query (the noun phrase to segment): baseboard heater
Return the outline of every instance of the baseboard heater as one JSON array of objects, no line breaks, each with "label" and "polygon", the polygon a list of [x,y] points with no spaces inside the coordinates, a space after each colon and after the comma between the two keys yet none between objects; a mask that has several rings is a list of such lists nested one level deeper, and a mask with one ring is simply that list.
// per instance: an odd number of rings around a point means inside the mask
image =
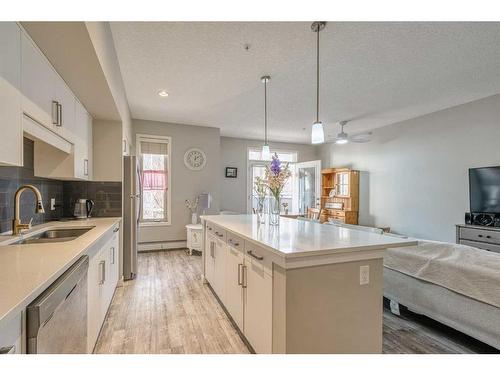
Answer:
[{"label": "baseboard heater", "polygon": [[155,242],[142,243],[138,243],[138,250],[139,252],[146,251],[158,251],[163,250],[180,249],[185,248],[187,247],[187,243],[184,239],[180,241]]}]

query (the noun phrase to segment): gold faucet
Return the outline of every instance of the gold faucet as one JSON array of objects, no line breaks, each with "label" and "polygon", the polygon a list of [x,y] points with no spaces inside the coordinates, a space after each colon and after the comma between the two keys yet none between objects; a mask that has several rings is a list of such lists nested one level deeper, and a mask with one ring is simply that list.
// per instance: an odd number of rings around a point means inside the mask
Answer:
[{"label": "gold faucet", "polygon": [[16,192],[14,198],[14,208],[15,214],[14,218],[12,222],[12,235],[19,235],[22,229],[31,229],[31,222],[26,224],[21,223],[20,216],[20,198],[23,192],[28,189],[32,190],[35,195],[37,200],[35,210],[36,213],[45,213],[42,202],[42,197],[40,192],[35,186],[31,185],[22,185]]}]

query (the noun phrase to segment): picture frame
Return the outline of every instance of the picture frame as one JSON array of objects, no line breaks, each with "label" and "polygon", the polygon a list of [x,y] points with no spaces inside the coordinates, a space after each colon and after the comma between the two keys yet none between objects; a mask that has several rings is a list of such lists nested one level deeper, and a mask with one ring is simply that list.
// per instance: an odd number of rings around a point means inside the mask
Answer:
[{"label": "picture frame", "polygon": [[226,167],[225,170],[225,177],[228,178],[237,178],[237,168],[235,167]]}]

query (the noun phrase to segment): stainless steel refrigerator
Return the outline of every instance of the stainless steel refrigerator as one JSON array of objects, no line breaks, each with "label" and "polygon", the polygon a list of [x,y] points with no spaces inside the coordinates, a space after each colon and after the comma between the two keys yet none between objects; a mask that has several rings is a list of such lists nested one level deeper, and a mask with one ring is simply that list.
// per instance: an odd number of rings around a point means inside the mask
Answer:
[{"label": "stainless steel refrigerator", "polygon": [[141,188],[140,167],[138,159],[134,156],[124,156],[124,168],[123,179],[124,187],[123,191],[124,195],[123,229],[123,274],[125,280],[133,279],[137,273],[138,230],[142,200],[141,197]]}]

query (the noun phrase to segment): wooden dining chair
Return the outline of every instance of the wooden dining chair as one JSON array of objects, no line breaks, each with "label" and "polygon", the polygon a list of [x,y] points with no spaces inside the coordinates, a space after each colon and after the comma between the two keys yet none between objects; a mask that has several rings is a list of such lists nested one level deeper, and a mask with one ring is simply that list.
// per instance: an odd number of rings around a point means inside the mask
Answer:
[{"label": "wooden dining chair", "polygon": [[321,211],[319,208],[308,208],[306,218],[313,220],[319,220]]}]

